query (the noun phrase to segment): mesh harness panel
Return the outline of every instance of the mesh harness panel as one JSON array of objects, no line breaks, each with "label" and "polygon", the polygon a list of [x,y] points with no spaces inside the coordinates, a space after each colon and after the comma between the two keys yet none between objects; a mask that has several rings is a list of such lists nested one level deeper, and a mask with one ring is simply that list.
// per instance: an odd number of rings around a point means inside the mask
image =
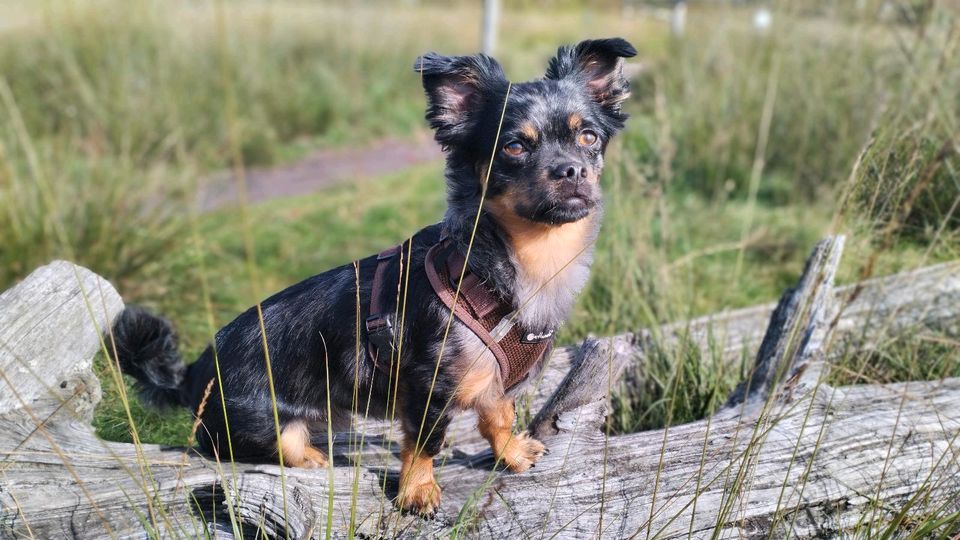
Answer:
[{"label": "mesh harness panel", "polygon": [[[464,258],[449,239],[442,235],[439,242],[432,245],[428,251],[422,268],[411,268],[411,271],[424,271],[436,295],[454,314],[459,321],[470,329],[492,353],[497,361],[504,389],[508,390],[526,379],[532,369],[552,347],[554,331],[538,334],[524,331],[517,320],[511,304],[502,300],[475,274],[466,266]],[[381,350],[389,351],[394,339],[393,314],[396,306],[386,306],[382,300],[386,274],[394,274],[392,266],[401,264],[403,244],[384,251],[378,255],[371,296],[370,315],[366,320],[368,356],[377,368],[382,370],[388,366],[377,360]],[[458,296],[456,287],[462,272],[463,278]]]}]

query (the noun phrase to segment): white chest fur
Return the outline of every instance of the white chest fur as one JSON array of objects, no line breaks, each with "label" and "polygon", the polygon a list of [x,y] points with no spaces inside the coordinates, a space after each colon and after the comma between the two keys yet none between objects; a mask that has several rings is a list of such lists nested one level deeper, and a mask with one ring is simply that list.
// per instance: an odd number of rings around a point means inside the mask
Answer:
[{"label": "white chest fur", "polygon": [[517,273],[514,294],[514,305],[518,312],[518,320],[526,330],[535,332],[555,328],[566,320],[577,296],[588,280],[596,231],[596,218],[592,217],[580,221],[559,226],[533,227],[511,231],[510,246],[511,258]]}]

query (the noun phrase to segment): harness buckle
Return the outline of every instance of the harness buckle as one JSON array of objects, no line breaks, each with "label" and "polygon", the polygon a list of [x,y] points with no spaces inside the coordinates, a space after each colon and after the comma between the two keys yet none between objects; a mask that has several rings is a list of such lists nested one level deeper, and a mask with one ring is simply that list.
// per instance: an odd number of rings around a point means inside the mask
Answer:
[{"label": "harness buckle", "polygon": [[365,322],[368,336],[368,342],[379,350],[393,350],[394,333],[393,316],[390,314],[376,314],[368,317]]},{"label": "harness buckle", "polygon": [[495,327],[489,332],[495,341],[500,342],[510,331],[516,323],[517,311],[512,311],[501,319]]}]

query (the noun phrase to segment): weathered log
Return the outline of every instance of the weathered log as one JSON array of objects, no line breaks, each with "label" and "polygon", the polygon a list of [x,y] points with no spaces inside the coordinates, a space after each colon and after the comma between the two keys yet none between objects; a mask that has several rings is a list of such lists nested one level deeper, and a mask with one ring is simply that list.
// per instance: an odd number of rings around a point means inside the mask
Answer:
[{"label": "weathered log", "polygon": [[[835,292],[841,307],[835,337],[839,345],[827,354],[843,354],[845,347],[867,348],[895,336],[923,329],[942,330],[954,335],[960,334],[960,318],[957,313],[960,302],[960,262],[949,262],[836,288]],[[767,328],[767,324],[777,304],[770,303],[710,315],[604,339],[617,339],[617,354],[637,359],[651,346],[669,349],[688,339],[699,348],[703,357],[717,353],[732,367],[747,359],[754,357]],[[579,351],[578,346],[557,350],[550,360],[551,366],[533,391],[538,404],[554,393]],[[845,300],[856,288],[861,292],[849,303]]]},{"label": "weathered log", "polygon": [[797,287],[785,293],[771,315],[770,324],[760,346],[750,377],[739,385],[730,396],[725,408],[741,408],[741,415],[748,409],[767,404],[778,383],[789,373],[815,381],[819,380],[819,371],[812,370],[814,362],[819,364],[825,355],[825,343],[831,339],[836,326],[837,303],[833,289],[835,276],[839,265],[844,239],[840,237],[824,239],[814,248]]},{"label": "weathered log", "polygon": [[[92,273],[64,262],[42,268],[0,298],[0,457],[0,537],[143,537],[146,531],[161,537],[198,536],[214,529],[223,537],[257,531],[278,537],[343,536],[351,526],[361,535],[410,537],[457,534],[485,537],[561,536],[644,537],[774,536],[827,537],[866,521],[896,520],[908,501],[916,511],[960,512],[960,379],[836,388],[823,384],[816,366],[841,342],[867,344],[918,327],[955,328],[960,318],[960,265],[946,265],[868,283],[850,306],[830,291],[841,244],[831,239],[819,245],[797,287],[786,295],[766,337],[751,380],[716,417],[666,429],[607,437],[601,431],[607,393],[628,363],[641,362],[650,332],[587,341],[584,347],[556,353],[539,386],[531,389],[535,405],[546,404],[532,425],[553,451],[526,474],[493,471],[493,458],[477,444],[468,419],[460,421],[438,466],[444,500],[435,520],[395,513],[389,500],[396,492],[397,446],[383,426],[367,425],[363,433],[338,434],[332,452],[334,464],[329,470],[280,470],[279,466],[217,463],[186,449],[104,442],[96,438],[88,422],[100,390],[89,367],[101,334],[122,305],[113,288]],[[720,336],[732,360],[756,346],[772,305],[659,329],[657,336],[661,348],[672,336],[689,335],[704,344]]]}]

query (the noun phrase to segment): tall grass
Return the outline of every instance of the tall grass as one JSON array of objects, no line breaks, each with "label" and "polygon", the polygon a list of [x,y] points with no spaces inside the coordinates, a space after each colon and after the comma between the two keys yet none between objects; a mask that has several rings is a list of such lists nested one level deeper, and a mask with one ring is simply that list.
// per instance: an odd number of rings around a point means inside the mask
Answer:
[{"label": "tall grass", "polygon": [[[369,10],[331,7],[315,8],[286,5],[239,4],[225,12],[225,48],[218,43],[214,4],[141,0],[122,2],[91,0],[44,5],[37,25],[5,31],[0,48],[0,64],[14,94],[22,97],[21,107],[28,130],[36,136],[62,136],[91,153],[124,154],[137,164],[161,161],[192,162],[221,167],[227,165],[228,135],[223,101],[227,90],[221,73],[225,70],[237,99],[238,145],[247,165],[272,162],[281,145],[302,137],[355,140],[419,125],[420,114],[407,99],[399,108],[387,96],[412,94],[416,88],[409,53],[420,48],[417,35],[377,27]],[[360,36],[360,20],[367,31]]]},{"label": "tall grass", "polygon": [[[636,104],[640,111],[624,139],[619,168],[607,176],[614,188],[592,280],[572,324],[574,333],[622,331],[769,300],[791,284],[815,238],[831,232],[848,232],[854,238],[840,276],[848,280],[883,274],[958,255],[957,206],[960,202],[956,79],[960,74],[955,14],[939,10],[918,26],[881,26],[866,20],[839,27],[832,19],[792,19],[768,34],[753,32],[735,12],[714,13],[707,27],[696,27],[697,38],[678,42],[640,82]],[[651,350],[649,361],[627,377],[624,391],[615,397],[614,430],[626,431],[665,425],[668,412],[676,424],[707,416],[743,375],[746,365],[729,365],[682,342],[676,348]],[[924,370],[913,367],[925,357],[942,355],[917,340],[874,354],[904,358],[903,363],[879,362],[880,381],[906,380]],[[772,70],[777,81],[769,141],[761,157],[763,170],[753,204],[747,189],[757,159],[758,132]],[[751,211],[755,222],[746,235],[735,233]],[[744,272],[736,275],[738,257],[745,257]],[[944,348],[956,351],[956,343],[949,340]]]},{"label": "tall grass", "polygon": [[[374,20],[366,10],[247,4],[228,11],[226,47],[217,46],[213,5],[147,1],[120,2],[90,1],[15,4],[31,16],[0,32],[0,89],[4,89],[0,118],[0,196],[4,201],[0,224],[5,243],[0,258],[0,285],[6,285],[52,257],[69,257],[125,284],[150,274],[144,268],[177,248],[193,201],[193,191],[204,172],[227,166],[229,154],[223,71],[231,82],[237,105],[234,133],[242,159],[248,164],[268,163],[320,141],[350,142],[410,130],[420,124],[420,105],[413,106],[418,84],[410,74],[410,58],[422,48],[415,33],[400,33],[386,27],[368,34],[359,32],[360,21]],[[350,29],[351,40],[320,28]],[[390,96],[408,96],[396,104]]]}]

